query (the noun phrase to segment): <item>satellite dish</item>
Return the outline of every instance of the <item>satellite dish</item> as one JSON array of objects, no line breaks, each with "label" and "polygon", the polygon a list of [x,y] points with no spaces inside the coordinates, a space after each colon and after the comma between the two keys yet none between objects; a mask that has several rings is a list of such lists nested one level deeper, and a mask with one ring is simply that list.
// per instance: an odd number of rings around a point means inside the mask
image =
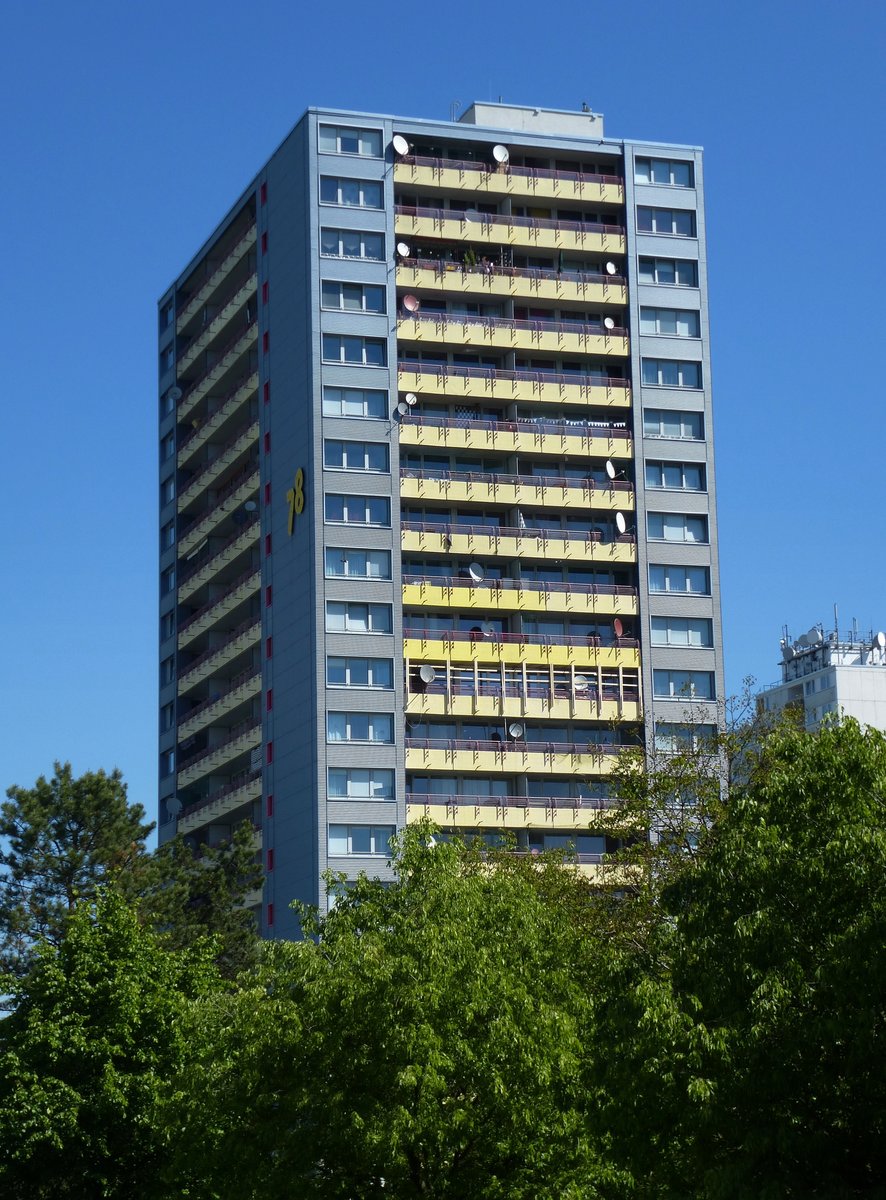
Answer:
[{"label": "satellite dish", "polygon": [[520,724],[515,722],[508,726],[508,733],[514,740],[522,738],[524,733],[524,727]]},{"label": "satellite dish", "polygon": [[468,565],[468,574],[473,583],[477,583],[482,582],[485,576],[485,573],[482,567],[478,563],[474,562]]},{"label": "satellite dish", "polygon": [[806,635],[807,641],[810,646],[814,646],[820,644],[823,640],[822,634],[818,628],[814,627],[808,631]]},{"label": "satellite dish", "polygon": [[396,405],[396,412],[401,416],[406,415],[409,411],[409,406],[405,402],[401,401]]},{"label": "satellite dish", "polygon": [[604,318],[603,324],[605,328],[610,331],[615,328],[615,322],[613,318],[609,316]]},{"label": "satellite dish", "polygon": [[605,470],[607,477],[611,480],[615,479],[617,473],[613,463],[609,460],[606,460],[605,465]]},{"label": "satellite dish", "polygon": [[798,637],[796,644],[801,647],[805,648],[809,646],[809,639],[807,634],[803,634]]},{"label": "satellite dish", "polygon": [[177,403],[182,398],[183,392],[181,388],[176,385],[168,390],[167,396],[172,401]]},{"label": "satellite dish", "polygon": [[402,135],[396,134],[392,140],[392,146],[396,154],[401,157],[408,155],[410,150],[409,143]]},{"label": "satellite dish", "polygon": [[478,210],[474,209],[469,209],[464,211],[462,215],[464,220],[471,222],[479,221],[480,215]]},{"label": "satellite dish", "polygon": [[258,509],[258,505],[256,501],[252,500],[247,500],[244,504],[244,510],[247,512],[254,512]]},{"label": "satellite dish", "polygon": [[783,657],[785,661],[791,661],[795,655],[795,651],[791,645],[787,644],[788,645],[783,646]]},{"label": "satellite dish", "polygon": [[624,628],[623,623],[620,618],[616,617],[613,622],[613,627],[616,638],[621,638],[624,633]]},{"label": "satellite dish", "polygon": [[165,805],[167,813],[170,819],[175,820],[181,813],[183,805],[180,799],[176,796],[172,796],[165,801]]},{"label": "satellite dish", "polygon": [[574,677],[574,690],[577,692],[582,692],[587,691],[589,686],[588,679],[584,676],[579,674]]},{"label": "satellite dish", "polygon": [[875,636],[874,642],[881,651],[886,647],[886,633],[879,631]]},{"label": "satellite dish", "polygon": [[624,514],[620,512],[617,512],[615,518],[616,526],[619,534],[624,534],[627,529],[627,523]]},{"label": "satellite dish", "polygon": [[425,664],[420,667],[419,674],[421,680],[426,684],[432,683],[436,678],[436,671],[432,666]]},{"label": "satellite dish", "polygon": [[410,408],[416,405],[418,401],[418,396],[414,393],[410,392],[405,394],[404,399],[405,402]]},{"label": "satellite dish", "polygon": [[607,261],[605,264],[605,271],[607,275],[613,276],[617,274],[617,267],[615,263],[611,261]]},{"label": "satellite dish", "polygon": [[404,296],[402,301],[404,309],[411,314],[417,313],[420,308],[420,302],[418,298],[413,295],[409,294]]},{"label": "satellite dish", "polygon": [[399,257],[404,258],[410,257],[411,251],[410,246],[406,243],[401,241],[397,243],[396,250]]},{"label": "satellite dish", "polygon": [[493,637],[496,633],[496,626],[491,622],[485,621],[481,623],[481,631],[484,637]]},{"label": "satellite dish", "polygon": [[492,155],[496,163],[500,165],[506,164],[509,160],[509,151],[503,144],[496,144],[492,150]]}]

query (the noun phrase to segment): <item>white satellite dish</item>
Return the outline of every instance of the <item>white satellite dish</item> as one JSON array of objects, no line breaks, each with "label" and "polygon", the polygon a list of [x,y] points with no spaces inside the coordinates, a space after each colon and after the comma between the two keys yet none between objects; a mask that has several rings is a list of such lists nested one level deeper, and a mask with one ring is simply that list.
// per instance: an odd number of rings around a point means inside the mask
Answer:
[{"label": "white satellite dish", "polygon": [[510,737],[516,740],[522,738],[524,733],[524,727],[520,724],[515,722],[508,726],[508,733]]},{"label": "white satellite dish", "polygon": [[613,318],[609,316],[604,318],[603,324],[605,328],[610,331],[615,328],[615,322]]},{"label": "white satellite dish", "polygon": [[574,688],[576,692],[583,692],[588,690],[589,683],[587,678],[582,675],[576,675],[574,678]]},{"label": "white satellite dish", "polygon": [[808,644],[811,646],[815,646],[819,644],[824,640],[821,631],[816,627],[814,627],[808,631],[806,635]]},{"label": "white satellite dish", "polygon": [[482,567],[476,562],[472,562],[468,567],[468,574],[473,583],[477,583],[482,582],[485,576],[485,573]]},{"label": "white satellite dish", "polygon": [[409,154],[410,149],[408,141],[402,135],[396,134],[392,140],[392,146],[395,152],[398,156],[403,157]]},{"label": "white satellite dish", "polygon": [[436,678],[436,671],[432,666],[425,664],[420,667],[419,674],[420,678],[424,683],[429,684],[433,682]]},{"label": "white satellite dish", "polygon": [[497,633],[495,625],[491,622],[485,621],[481,623],[481,631],[484,637],[492,637]]},{"label": "white satellite dish", "polygon": [[418,298],[413,295],[409,294],[403,297],[403,307],[408,313],[413,314],[418,312],[420,308],[420,302]]},{"label": "white satellite dish", "polygon": [[247,512],[254,512],[258,509],[258,505],[256,501],[252,500],[247,500],[244,504],[244,510]]},{"label": "white satellite dish", "polygon": [[401,416],[406,415],[409,411],[409,406],[405,402],[401,401],[396,405],[396,412]]},{"label": "white satellite dish", "polygon": [[880,650],[886,649],[886,633],[879,631],[875,636],[875,643]]},{"label": "white satellite dish", "polygon": [[613,628],[616,638],[621,638],[624,633],[624,628],[623,623],[620,618],[616,617],[613,622]]},{"label": "white satellite dish", "polygon": [[182,397],[183,393],[181,387],[175,386],[170,388],[167,394],[169,399],[173,402],[177,403]]},{"label": "white satellite dish", "polygon": [[620,512],[617,512],[615,518],[616,526],[619,534],[624,534],[627,529],[627,523],[624,514]]},{"label": "white satellite dish", "polygon": [[611,261],[607,261],[605,264],[605,271],[607,275],[613,276],[617,274],[617,267],[615,263]]},{"label": "white satellite dish", "polygon": [[797,639],[797,646],[804,648],[807,648],[809,645],[809,639],[807,634],[801,634]]},{"label": "white satellite dish", "polygon": [[480,217],[479,211],[475,209],[469,209],[464,211],[462,215],[464,220],[470,222],[478,221]]},{"label": "white satellite dish", "polygon": [[175,820],[181,813],[183,805],[180,799],[176,796],[172,796],[165,801],[165,805],[167,813],[170,819]]},{"label": "white satellite dish", "polygon": [[615,480],[617,472],[614,465],[610,460],[606,460],[605,465],[605,470],[607,477],[611,480]]},{"label": "white satellite dish", "polygon": [[492,155],[496,163],[500,165],[506,164],[509,160],[509,152],[506,146],[497,143],[492,150]]},{"label": "white satellite dish", "polygon": [[795,652],[793,648],[790,644],[783,645],[783,657],[785,661],[791,661],[795,656]]},{"label": "white satellite dish", "polygon": [[416,394],[411,392],[405,393],[404,400],[405,402],[410,408],[416,405],[418,401],[418,398]]},{"label": "white satellite dish", "polygon": [[396,244],[396,250],[399,257],[404,259],[410,257],[411,249],[407,243],[401,241]]}]

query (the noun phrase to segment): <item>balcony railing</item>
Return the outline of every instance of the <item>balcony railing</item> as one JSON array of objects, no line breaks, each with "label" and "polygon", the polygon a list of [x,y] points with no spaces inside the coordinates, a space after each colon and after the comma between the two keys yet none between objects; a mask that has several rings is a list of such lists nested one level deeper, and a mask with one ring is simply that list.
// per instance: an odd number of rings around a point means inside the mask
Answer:
[{"label": "balcony railing", "polygon": [[[493,264],[491,275],[535,281],[561,281],[584,285],[590,284],[611,285],[620,288],[626,286],[626,277],[622,275],[579,271],[569,269],[557,270],[546,268],[519,268]],[[418,270],[432,270],[438,275],[442,276],[457,271],[463,273],[485,276],[479,265],[471,268],[456,260],[440,258],[409,257],[404,259],[398,259],[398,267],[406,267]]]},{"label": "balcony railing", "polygon": [[[213,333],[212,328],[225,311],[248,286],[251,290],[251,298],[256,296],[255,271],[249,277],[230,289],[213,306],[217,310],[189,342],[180,349],[177,358],[180,370],[187,371],[187,365],[182,368],[181,364],[189,360],[187,364],[195,360],[197,355],[210,347],[229,321],[233,319],[233,313],[224,320],[221,326]],[[256,307],[256,302],[249,306],[249,299],[244,299],[243,304],[247,305],[247,315],[251,316]]]},{"label": "balcony railing", "polygon": [[236,676],[231,680],[228,687],[222,692],[215,693],[205,700],[192,708],[178,720],[179,727],[186,725],[194,718],[225,699],[247,683],[254,681],[260,682],[260,673],[254,669],[247,669]]},{"label": "balcony railing", "polygon": [[213,362],[204,367],[197,378],[182,396],[178,403],[178,408],[181,409],[187,406],[192,395],[200,385],[204,377],[224,360],[250,332],[256,328],[256,318],[253,318],[221,348],[217,352]]},{"label": "balcony railing", "polygon": [[180,440],[178,446],[178,453],[181,454],[197,436],[202,434],[207,423],[224,411],[225,407],[253,378],[257,379],[256,373],[252,372],[241,377],[237,383],[224,397],[215,412],[206,421],[199,424],[195,427]]},{"label": "balcony railing", "polygon": [[417,574],[404,574],[401,581],[405,584],[427,584],[438,587],[486,588],[492,590],[503,590],[547,592],[588,595],[637,597],[636,587],[625,585],[603,584],[577,584],[565,582],[551,582],[528,579],[494,579],[486,578],[478,582],[473,581],[467,576],[436,576]]},{"label": "balcony railing", "polygon": [[542,218],[530,218],[509,214],[485,213],[474,210],[459,210],[395,205],[395,215],[441,221],[446,220],[461,221],[467,224],[515,226],[530,229],[586,234],[609,234],[624,236],[625,230],[624,226],[599,223]]},{"label": "balcony railing", "polygon": [[572,489],[592,494],[598,492],[633,492],[633,483],[627,480],[608,480],[604,483],[588,478],[561,477],[550,475],[512,475],[477,472],[453,472],[440,469],[417,469],[406,467],[400,470],[400,479],[435,480],[470,484],[520,486],[543,488]]},{"label": "balcony railing", "polygon": [[550,434],[561,436],[613,439],[628,441],[632,440],[632,433],[626,426],[603,422],[531,420],[502,421],[496,420],[430,416],[416,413],[412,408],[402,419],[402,424],[414,424],[426,427],[526,434]]},{"label": "balcony railing", "polygon": [[210,507],[197,515],[187,524],[183,526],[179,532],[178,538],[180,542],[208,517],[216,514],[225,501],[253,477],[259,470],[259,464],[257,460],[236,476],[219,492],[215,496]]},{"label": "balcony railing", "polygon": [[259,514],[254,514],[251,519],[245,522],[219,547],[206,549],[202,554],[198,556],[189,570],[180,576],[178,583],[179,590],[206,566],[214,560],[219,558],[245,534],[258,528],[259,522]]},{"label": "balcony railing", "polygon": [[634,533],[628,532],[606,538],[601,530],[588,531],[554,528],[549,526],[538,529],[483,525],[471,525],[402,521],[400,528],[405,531],[424,533],[436,533],[450,539],[457,534],[473,536],[520,538],[584,541],[588,543],[600,544],[605,541],[632,544],[636,541]]},{"label": "balcony railing", "polygon": [[509,739],[474,740],[470,739],[442,739],[406,737],[405,742],[405,749],[483,752],[503,753],[510,752],[541,754],[548,756],[567,755],[580,756],[591,755],[600,759],[618,752],[622,746],[591,743],[563,743]]},{"label": "balcony railing", "polygon": [[399,359],[398,370],[430,375],[445,379],[451,378],[476,379],[492,384],[499,382],[528,383],[536,387],[548,384],[557,386],[568,385],[589,389],[599,388],[628,390],[631,384],[627,379],[600,374],[591,374],[574,372],[553,372],[534,370],[510,370],[488,367],[470,367],[446,363],[432,364]]},{"label": "balcony railing", "polygon": [[448,807],[469,806],[488,808],[500,808],[511,807],[527,809],[536,808],[569,808],[602,811],[612,806],[613,801],[602,798],[558,796],[553,797],[431,794],[409,793],[405,796],[407,805],[444,805]]},{"label": "balcony railing", "polygon": [[192,673],[216,656],[224,653],[240,638],[254,629],[257,637],[261,628],[261,622],[259,618],[251,618],[240,625],[221,643],[208,649],[194,660],[190,662],[180,671],[178,679],[180,687]]},{"label": "balcony railing", "polygon": [[235,777],[224,787],[208,795],[199,801],[184,808],[179,816],[179,821],[183,818],[194,814],[213,805],[227,796],[250,784],[261,780],[262,772],[258,770],[241,773]]},{"label": "balcony railing", "polygon": [[612,686],[598,687],[593,675],[585,679],[585,686],[581,689],[565,684],[555,684],[552,690],[549,684],[527,683],[525,689],[520,680],[507,680],[503,688],[500,681],[488,681],[456,678],[451,675],[448,683],[442,674],[431,683],[409,681],[407,691],[408,695],[438,695],[500,698],[506,699],[575,700],[588,700],[596,704],[598,701],[634,703],[639,702],[639,687],[626,685],[622,690]]},{"label": "balcony railing", "polygon": [[479,626],[475,629],[461,630],[409,627],[403,625],[403,638],[427,641],[452,641],[494,644],[510,644],[530,646],[569,646],[595,649],[596,648],[635,649],[639,647],[639,640],[628,637],[603,637],[595,635],[549,635],[510,633],[506,632],[484,633]]},{"label": "balcony railing", "polygon": [[421,311],[403,314],[403,319],[432,324],[457,324],[481,326],[490,333],[500,330],[517,333],[554,334],[568,333],[587,337],[626,338],[628,331],[622,327],[607,328],[601,323],[581,321],[530,320],[504,318],[448,312]]},{"label": "balcony railing", "polygon": [[194,613],[183,623],[178,627],[178,635],[183,634],[196,623],[205,618],[217,608],[228,600],[244,585],[251,580],[255,579],[257,592],[260,581],[260,568],[256,567],[248,570],[241,575],[223,592]]},{"label": "balcony railing", "polygon": [[224,740],[204,749],[179,763],[177,770],[180,775],[193,766],[232,744],[247,734],[261,731],[261,721],[247,720],[234,728]]},{"label": "balcony railing", "polygon": [[593,183],[623,186],[623,179],[619,176],[573,171],[519,166],[509,163],[503,171],[501,164],[472,160],[464,160],[412,155],[408,155],[397,161],[406,164],[440,170],[473,171],[484,174],[506,174],[531,179],[550,179],[577,184]]}]

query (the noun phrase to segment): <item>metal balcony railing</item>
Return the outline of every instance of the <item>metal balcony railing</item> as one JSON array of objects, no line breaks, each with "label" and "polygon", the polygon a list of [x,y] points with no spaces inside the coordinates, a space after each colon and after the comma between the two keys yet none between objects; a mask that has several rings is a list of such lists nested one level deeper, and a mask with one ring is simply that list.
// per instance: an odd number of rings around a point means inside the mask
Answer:
[{"label": "metal balcony railing", "polygon": [[247,669],[233,678],[226,689],[222,692],[216,693],[192,708],[178,721],[179,727],[184,726],[194,718],[231,695],[244,685],[252,681],[260,681],[260,673],[254,669]]},{"label": "metal balcony railing", "polygon": [[440,277],[453,272],[472,274],[484,278],[499,276],[536,281],[570,282],[581,285],[592,284],[610,285],[620,287],[626,286],[626,277],[622,275],[597,272],[586,272],[569,269],[558,270],[546,268],[519,268],[494,264],[490,274],[485,274],[479,267],[469,268],[459,261],[442,258],[409,257],[404,259],[398,259],[398,267],[406,267],[419,270],[431,270]]},{"label": "metal balcony railing", "polygon": [[508,421],[430,416],[416,413],[413,408],[402,419],[402,424],[412,424],[433,428],[448,428],[472,431],[506,432],[530,435],[536,434],[551,434],[562,437],[566,436],[631,441],[633,433],[625,426],[602,422],[572,421],[526,420]]},{"label": "metal balcony railing", "polygon": [[550,179],[577,184],[593,183],[623,186],[623,179],[619,176],[584,172],[520,166],[508,163],[504,171],[500,164],[474,160],[464,160],[412,155],[408,155],[397,161],[406,164],[440,170],[472,171],[484,174],[505,174],[530,179]]},{"label": "metal balcony railing", "polygon": [[622,747],[599,745],[595,743],[561,743],[520,739],[477,740],[469,739],[437,739],[406,737],[405,742],[405,749],[482,752],[490,752],[502,754],[506,752],[518,752],[524,754],[540,754],[550,757],[560,755],[585,756],[589,755],[600,759],[618,752]]},{"label": "metal balcony railing", "polygon": [[179,626],[178,631],[179,636],[214,611],[218,606],[222,605],[228,600],[244,585],[251,580],[256,579],[256,592],[260,582],[260,567],[255,567],[243,573],[218,596],[198,610]]},{"label": "metal balcony railing", "polygon": [[411,320],[428,324],[457,324],[479,326],[489,333],[500,331],[535,334],[551,333],[556,334],[568,333],[585,337],[626,338],[629,332],[623,327],[606,328],[602,322],[543,320],[526,320],[447,312],[421,311],[401,314],[400,321]]},{"label": "metal balcony railing", "polygon": [[261,721],[246,720],[234,728],[224,740],[204,749],[179,763],[177,769],[179,775],[191,767],[226,748],[247,734],[261,731]]},{"label": "metal balcony railing", "polygon": [[403,626],[403,637],[428,641],[452,641],[497,644],[510,644],[530,646],[565,646],[591,648],[637,649],[640,641],[629,637],[602,637],[595,635],[552,635],[511,633],[505,632],[485,633],[479,628],[468,630],[437,629]]},{"label": "metal balcony railing", "polygon": [[198,514],[187,524],[183,526],[179,532],[178,538],[180,542],[196,528],[199,524],[215,514],[227,499],[259,472],[259,464],[257,460],[236,476],[219,492],[215,496],[210,507]]},{"label": "metal balcony railing", "polygon": [[587,543],[601,544],[605,542],[633,544],[636,539],[634,533],[617,534],[606,537],[602,530],[587,531],[555,528],[548,526],[544,528],[514,527],[479,525],[448,524],[427,522],[402,521],[400,528],[405,531],[424,533],[436,533],[450,540],[456,535],[517,538],[530,538],[534,540],[562,540],[583,541]]},{"label": "metal balcony railing", "polygon": [[585,234],[610,234],[624,237],[625,229],[623,225],[613,225],[601,223],[525,217],[509,214],[485,213],[474,210],[461,210],[395,205],[395,215],[435,220],[461,221],[468,224],[485,225],[514,226],[529,229]]},{"label": "metal balcony railing", "polygon": [[231,546],[247,533],[257,531],[259,524],[259,517],[256,513],[235,531],[220,547],[212,548],[207,547],[205,551],[195,559],[187,572],[180,575],[178,584],[179,590],[206,566],[213,561],[222,557]]},{"label": "metal balcony railing", "polygon": [[217,351],[213,363],[205,365],[197,378],[185,392],[178,402],[178,408],[181,409],[187,406],[192,395],[199,387],[205,376],[217,366],[233,351],[237,348],[238,344],[256,328],[257,322],[254,317],[223,347]]},{"label": "metal balcony railing", "polygon": [[512,475],[482,472],[455,472],[437,469],[403,467],[400,471],[400,479],[432,480],[471,484],[521,486],[543,488],[572,489],[591,494],[599,492],[633,492],[633,483],[627,480],[596,481],[589,477],[582,479],[549,475]]},{"label": "metal balcony railing", "polygon": [[245,231],[222,261],[210,270],[209,259],[203,259],[204,278],[194,291],[180,301],[180,307],[177,313],[177,326],[183,328],[199,310],[218,285],[230,272],[238,259],[242,258],[256,238],[256,227],[253,223]]},{"label": "metal balcony railing", "polygon": [[515,807],[520,808],[561,808],[588,809],[598,811],[604,810],[612,805],[612,801],[602,798],[561,796],[557,797],[500,796],[484,795],[466,795],[407,793],[406,804],[431,805],[445,805],[449,807],[470,806],[489,808]]},{"label": "metal balcony railing", "polygon": [[638,593],[636,587],[625,585],[603,584],[577,584],[565,582],[551,582],[528,579],[497,579],[485,578],[477,583],[466,576],[436,576],[417,574],[404,574],[401,581],[405,584],[427,584],[433,586],[448,588],[461,588],[563,593],[585,595],[595,595],[636,597]]},{"label": "metal balcony railing", "polygon": [[565,683],[555,684],[552,690],[549,684],[529,683],[524,688],[520,680],[507,680],[503,689],[500,681],[480,681],[475,685],[473,679],[457,679],[451,673],[448,684],[444,674],[429,683],[408,680],[407,695],[439,695],[522,700],[537,699],[548,701],[559,699],[572,700],[587,700],[595,704],[600,701],[634,703],[639,701],[639,686],[625,686],[621,691],[616,687],[608,686],[598,687],[593,675],[586,679],[584,688],[580,690]]},{"label": "metal balcony railing", "polygon": [[226,405],[249,383],[250,379],[255,378],[257,383],[257,374],[253,372],[241,377],[234,387],[227,392],[215,412],[205,421],[196,426],[179,441],[177,453],[181,454],[197,436],[202,434],[206,424],[224,410]]},{"label": "metal balcony railing", "polygon": [[199,801],[184,808],[179,816],[179,820],[208,808],[227,796],[250,784],[261,780],[262,772],[258,770],[241,773],[235,777],[224,787],[208,795]]},{"label": "metal balcony railing", "polygon": [[[210,347],[215,339],[223,330],[224,324],[215,333],[206,337],[214,323],[221,317],[224,311],[248,285],[252,284],[252,293],[250,298],[254,301],[247,311],[251,317],[257,306],[257,297],[254,271],[248,277],[229,290],[217,301],[212,305],[217,310],[177,354],[177,359],[179,363],[190,355],[194,355],[194,348],[205,336],[206,340],[197,353],[201,353]],[[234,318],[232,313],[225,321],[225,325]],[[249,299],[245,299],[243,303],[249,306]]]},{"label": "metal balcony railing", "polygon": [[244,622],[239,626],[221,643],[208,649],[192,661],[187,664],[179,674],[179,685],[185,682],[191,674],[208,662],[214,657],[224,653],[240,638],[248,632],[254,630],[257,636],[260,631],[261,623],[260,618],[253,618]]},{"label": "metal balcony railing", "polygon": [[[225,458],[233,453],[238,443],[255,428],[255,445],[258,443],[258,418],[240,427],[229,441],[221,448],[216,456],[201,466],[199,470],[189,478],[180,484],[179,490],[182,497],[196,488],[207,486],[204,481],[221,465],[223,466]],[[241,447],[239,454],[245,452],[249,447]]]},{"label": "metal balcony railing", "polygon": [[450,378],[476,379],[491,385],[499,382],[528,383],[536,387],[548,384],[558,386],[568,385],[586,388],[602,388],[626,391],[631,387],[627,379],[600,374],[591,374],[575,372],[552,372],[536,370],[507,370],[494,367],[479,367],[455,365],[447,363],[432,364],[399,359],[398,370],[430,375],[446,380]]}]

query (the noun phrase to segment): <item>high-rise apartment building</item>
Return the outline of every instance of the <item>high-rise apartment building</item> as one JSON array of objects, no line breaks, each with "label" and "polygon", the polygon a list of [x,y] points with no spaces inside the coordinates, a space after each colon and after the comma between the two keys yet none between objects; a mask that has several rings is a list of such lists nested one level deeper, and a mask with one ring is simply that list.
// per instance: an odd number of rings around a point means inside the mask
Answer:
[{"label": "high-rise apartment building", "polygon": [[722,688],[701,153],[690,147],[606,139],[601,115],[475,103],[457,123],[310,109],[160,301],[160,837],[176,831],[213,844],[243,818],[253,819],[267,872],[260,921],[271,936],[296,933],[291,898],[324,904],[323,870],[385,874],[388,837],[405,823],[428,813],[445,831],[513,831],[524,852],[571,842],[589,873],[606,847],[593,822],[610,795],[608,776],[620,745],[680,743],[685,719],[714,724]]}]

